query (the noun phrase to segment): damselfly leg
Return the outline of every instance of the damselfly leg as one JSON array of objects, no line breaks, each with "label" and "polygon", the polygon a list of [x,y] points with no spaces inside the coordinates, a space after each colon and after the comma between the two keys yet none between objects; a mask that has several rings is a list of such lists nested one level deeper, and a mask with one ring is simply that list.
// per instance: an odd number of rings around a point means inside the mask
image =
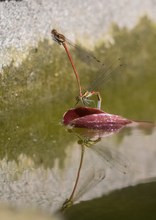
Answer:
[{"label": "damselfly leg", "polygon": [[101,96],[99,92],[93,91],[89,92],[91,91],[86,91],[86,92],[81,95],[83,96],[79,96],[76,98],[77,102],[76,104],[78,104],[80,101],[84,106],[88,106],[93,102],[95,102],[89,98],[95,95],[97,98],[97,104],[96,108],[101,109],[101,104],[102,100]]}]

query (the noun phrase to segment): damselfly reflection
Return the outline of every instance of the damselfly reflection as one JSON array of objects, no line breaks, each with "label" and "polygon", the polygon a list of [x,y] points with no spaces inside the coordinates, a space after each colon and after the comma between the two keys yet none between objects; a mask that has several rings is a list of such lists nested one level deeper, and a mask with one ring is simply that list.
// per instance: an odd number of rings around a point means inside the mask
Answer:
[{"label": "damselfly reflection", "polygon": [[[90,139],[86,137],[82,136],[77,133],[74,132],[74,130],[69,129],[69,133],[70,132],[77,136],[78,139],[78,143],[81,147],[81,154],[80,161],[78,169],[76,176],[75,184],[74,185],[71,193],[68,199],[64,202],[61,211],[67,210],[66,209],[82,199],[82,197],[87,193],[91,194],[90,193],[94,188],[96,186],[106,177],[107,177],[106,171],[108,168],[117,170],[118,171],[123,175],[124,173],[124,175],[128,172],[128,168],[127,163],[125,163],[122,157],[117,154],[120,153],[116,151],[115,153],[108,150],[108,148],[107,147],[107,151],[97,150],[97,148],[96,144],[100,142],[102,138],[96,138]],[[93,154],[96,158],[96,163],[89,166],[89,168],[85,174],[81,176],[82,170],[84,169],[83,165],[83,161],[85,160],[84,154],[86,150],[84,149],[88,148],[86,154],[89,153],[93,152]],[[97,160],[100,161],[100,167],[97,166]],[[94,154],[95,151],[96,154]]]},{"label": "damselfly reflection", "polygon": [[[129,162],[124,157],[118,150],[107,143],[100,144],[103,140],[103,139],[99,137],[95,138],[89,138],[85,136],[80,136],[79,134],[75,133],[75,134],[79,139],[78,143],[82,144],[82,143],[87,147],[88,147],[92,150],[100,157],[101,157],[105,165],[105,167],[109,167],[110,169],[114,169],[118,171],[123,174],[125,174],[127,173],[130,166]],[[116,133],[120,131],[118,130],[119,131],[114,131],[114,133],[106,131],[108,132],[104,134],[106,138],[108,136]],[[104,136],[103,137],[104,139]]]},{"label": "damselfly reflection", "polygon": [[[90,147],[99,141],[101,140],[99,139],[98,139],[94,141],[89,141],[91,142],[82,139],[82,138],[78,136],[79,138],[78,143],[81,147],[81,152],[80,161],[78,169],[74,186],[72,191],[68,199],[64,202],[62,206],[61,211],[64,211],[75,203],[86,193],[91,190],[102,181],[105,177],[105,169],[101,168],[95,172],[95,170],[91,169],[90,170],[90,171],[85,174],[85,178],[81,179],[81,174],[83,167],[82,167],[84,159],[85,148],[88,147]],[[80,183],[81,180],[81,185]]]}]

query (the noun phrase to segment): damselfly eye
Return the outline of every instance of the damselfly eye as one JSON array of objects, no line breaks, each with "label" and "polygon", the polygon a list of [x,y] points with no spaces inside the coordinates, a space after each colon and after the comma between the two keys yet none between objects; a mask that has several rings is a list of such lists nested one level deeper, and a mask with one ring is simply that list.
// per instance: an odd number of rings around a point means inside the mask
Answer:
[{"label": "damselfly eye", "polygon": [[56,34],[57,33],[56,29],[52,29],[51,34]]}]

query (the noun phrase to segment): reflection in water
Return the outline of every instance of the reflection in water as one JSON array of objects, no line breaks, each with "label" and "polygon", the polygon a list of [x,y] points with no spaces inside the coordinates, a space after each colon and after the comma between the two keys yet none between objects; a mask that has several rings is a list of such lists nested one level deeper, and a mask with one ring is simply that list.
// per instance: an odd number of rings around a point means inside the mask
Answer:
[{"label": "reflection in water", "polygon": [[76,178],[75,182],[74,187],[70,196],[69,199],[68,199],[64,202],[62,207],[61,210],[62,211],[63,211],[67,208],[71,206],[73,203],[73,198],[77,187],[80,176],[81,169],[82,167],[83,159],[85,148],[85,147],[82,143],[81,148],[81,153],[80,162]]},{"label": "reflection in water", "polygon": [[[80,174],[82,167],[84,155],[85,149],[85,147],[90,147],[95,144],[101,140],[101,138],[99,138],[95,140],[88,139],[86,136],[86,138],[82,138],[82,137],[75,133],[78,138],[79,138],[78,143],[80,146],[81,144],[81,154],[80,161],[76,177],[75,183],[71,194],[68,199],[64,202],[62,207],[61,210],[62,211],[63,211],[72,205],[73,205],[73,204],[75,200],[75,195],[78,184],[80,178]],[[98,181],[99,182],[105,177],[103,176],[101,176]],[[83,187],[83,191],[85,187],[86,188],[84,185]],[[96,183],[95,181],[94,184]],[[86,185],[88,185],[87,183]],[[82,191],[81,192],[82,194]]]},{"label": "reflection in water", "polygon": [[[82,167],[84,156],[85,147],[92,149],[96,152],[97,152],[100,157],[106,162],[105,165],[106,170],[108,168],[117,170],[122,174],[127,175],[125,174],[130,174],[129,171],[131,172],[131,168],[130,165],[123,154],[122,153],[111,146],[107,147],[101,145],[97,146],[95,146],[97,143],[101,141],[101,137],[105,137],[109,135],[115,134],[121,130],[121,127],[112,129],[110,130],[107,126],[105,130],[89,129],[79,129],[72,127],[74,128],[67,130],[70,132],[75,134],[78,138],[78,144],[81,145],[81,153],[80,162],[74,186],[71,194],[69,197],[63,204],[61,211],[65,210],[76,202],[84,194],[88,191],[89,191],[99,183],[105,178],[105,172],[102,172],[102,176],[101,174],[96,178],[89,179],[81,187],[77,193],[77,191],[78,183],[80,178],[80,174]],[[136,122],[132,124],[131,123],[130,128],[147,129],[151,131],[154,127],[153,123],[143,122]],[[98,136],[98,138],[89,138],[92,133],[93,137]],[[126,129],[130,126],[124,126]],[[88,135],[87,137],[86,135],[86,130]],[[134,166],[133,168],[134,172],[135,172]]]},{"label": "reflection in water", "polygon": [[[73,196],[72,201],[74,204],[82,201],[86,201],[107,194],[113,190],[118,189],[143,182],[151,181],[151,178],[156,178],[156,162],[155,158],[156,152],[155,142],[156,138],[156,128],[150,129],[144,127],[144,130],[140,130],[140,128],[135,126],[136,127],[126,127],[113,135],[103,138],[93,146],[94,138],[90,141],[91,138],[85,140],[85,151],[83,163],[77,187]],[[81,149],[77,144],[71,144],[66,150],[66,157],[63,169],[59,166],[59,159],[56,157],[53,168],[46,168],[43,166],[36,167],[34,161],[26,155],[22,154],[17,159],[18,163],[13,160],[9,162],[6,157],[0,161],[0,194],[1,202],[5,202],[18,207],[29,207],[34,208],[38,207],[42,210],[53,212],[61,208],[65,200],[70,197],[73,187],[75,183],[75,179],[80,161]],[[79,139],[79,144],[82,144],[84,139],[81,134],[76,134],[83,139]],[[124,164],[127,164],[126,174],[122,173],[125,169]]]}]

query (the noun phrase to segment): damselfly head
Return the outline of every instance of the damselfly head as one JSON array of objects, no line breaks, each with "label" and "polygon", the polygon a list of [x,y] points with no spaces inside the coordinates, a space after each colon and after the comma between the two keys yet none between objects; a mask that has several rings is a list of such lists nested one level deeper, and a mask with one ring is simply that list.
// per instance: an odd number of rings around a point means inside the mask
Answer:
[{"label": "damselfly head", "polygon": [[54,35],[57,33],[56,29],[52,29],[51,34]]},{"label": "damselfly head", "polygon": [[65,42],[65,36],[59,33],[58,33],[56,29],[52,29],[51,33],[53,40],[57,42],[59,44],[61,44]]}]

